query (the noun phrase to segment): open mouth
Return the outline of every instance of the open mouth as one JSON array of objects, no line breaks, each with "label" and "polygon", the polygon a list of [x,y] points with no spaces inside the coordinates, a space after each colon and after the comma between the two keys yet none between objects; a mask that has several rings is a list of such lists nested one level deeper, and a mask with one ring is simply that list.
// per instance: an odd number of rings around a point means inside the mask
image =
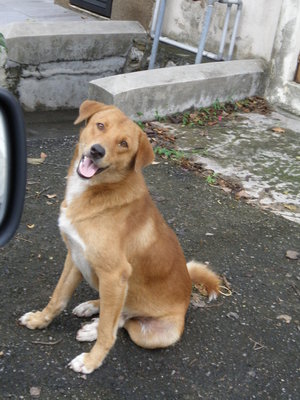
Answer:
[{"label": "open mouth", "polygon": [[85,179],[89,179],[93,177],[95,175],[100,173],[109,167],[102,168],[98,167],[93,161],[92,159],[86,156],[82,156],[77,168],[77,172],[79,176]]}]

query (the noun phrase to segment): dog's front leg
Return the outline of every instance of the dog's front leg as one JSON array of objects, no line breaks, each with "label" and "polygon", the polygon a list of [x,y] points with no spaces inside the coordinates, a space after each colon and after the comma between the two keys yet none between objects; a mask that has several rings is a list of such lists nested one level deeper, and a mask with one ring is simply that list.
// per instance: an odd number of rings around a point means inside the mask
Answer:
[{"label": "dog's front leg", "polygon": [[81,354],[72,360],[68,366],[76,372],[80,372],[86,374],[93,372],[97,368],[102,365],[103,361],[115,342],[117,333],[119,319],[125,302],[128,286],[128,282],[131,272],[131,268],[128,263],[125,268],[116,272],[102,272],[99,276],[99,289],[101,294],[100,303],[100,309],[101,309],[98,327],[98,333],[97,340],[90,352]]},{"label": "dog's front leg", "polygon": [[80,272],[73,263],[70,253],[68,252],[65,262],[63,271],[57,285],[47,306],[41,311],[33,312],[29,312],[22,316],[19,320],[20,323],[30,329],[40,329],[44,328],[49,325],[54,318],[65,308],[74,291],[81,281],[82,280],[82,276]]}]

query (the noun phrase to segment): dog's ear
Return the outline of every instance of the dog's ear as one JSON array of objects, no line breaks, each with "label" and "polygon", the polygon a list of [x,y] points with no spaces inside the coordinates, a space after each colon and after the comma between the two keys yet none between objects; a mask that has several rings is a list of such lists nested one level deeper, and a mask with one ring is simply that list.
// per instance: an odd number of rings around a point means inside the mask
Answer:
[{"label": "dog's ear", "polygon": [[97,112],[108,108],[112,106],[105,105],[104,103],[96,102],[98,101],[85,100],[81,105],[79,111],[79,115],[75,121],[74,123],[75,125],[89,118]]},{"label": "dog's ear", "polygon": [[139,141],[139,145],[136,156],[135,161],[135,170],[137,171],[148,165],[149,165],[153,162],[154,158],[154,152],[146,134],[142,131],[141,130]]}]

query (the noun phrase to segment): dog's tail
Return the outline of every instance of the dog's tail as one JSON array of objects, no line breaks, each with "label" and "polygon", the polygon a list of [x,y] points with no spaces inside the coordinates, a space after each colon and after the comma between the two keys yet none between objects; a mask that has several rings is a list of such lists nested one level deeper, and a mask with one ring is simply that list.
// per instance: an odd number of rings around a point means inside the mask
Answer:
[{"label": "dog's tail", "polygon": [[208,268],[205,264],[199,263],[195,261],[191,261],[187,263],[187,268],[191,279],[193,283],[198,284],[202,284],[205,288],[208,294],[210,300],[215,300],[219,294],[220,286],[220,279],[217,274]]}]

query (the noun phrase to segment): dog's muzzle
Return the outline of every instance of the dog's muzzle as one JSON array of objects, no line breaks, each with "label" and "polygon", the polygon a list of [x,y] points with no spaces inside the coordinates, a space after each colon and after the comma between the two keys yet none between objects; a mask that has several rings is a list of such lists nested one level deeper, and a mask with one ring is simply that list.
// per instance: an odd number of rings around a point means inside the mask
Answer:
[{"label": "dog's muzzle", "polygon": [[89,155],[83,155],[79,163],[77,168],[77,172],[79,176],[85,179],[89,179],[108,168],[109,167],[102,168],[97,166],[95,162],[99,160],[105,156],[105,150],[101,145],[97,144],[96,144],[92,146],[90,150]]}]

